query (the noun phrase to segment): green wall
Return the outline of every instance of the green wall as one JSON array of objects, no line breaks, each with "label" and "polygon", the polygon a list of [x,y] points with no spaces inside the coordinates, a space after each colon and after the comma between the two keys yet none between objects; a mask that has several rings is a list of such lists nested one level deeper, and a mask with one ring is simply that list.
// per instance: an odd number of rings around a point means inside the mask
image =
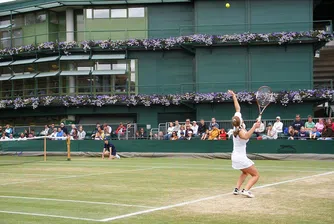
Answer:
[{"label": "green wall", "polygon": [[[161,141],[139,140],[125,140],[123,141],[114,141],[118,153],[127,152],[178,153],[231,153],[233,148],[233,141],[202,141],[198,140],[186,141]],[[251,140],[247,146],[247,153],[251,154],[252,153],[299,154],[305,153],[326,154],[334,154],[334,141],[307,141],[271,140],[263,141]],[[0,151],[9,152],[24,152],[31,152],[31,151],[43,153],[43,140],[38,140],[34,141],[8,142],[0,142]],[[104,141],[87,140],[82,141],[71,141],[71,152],[102,152]],[[66,141],[47,141],[47,152],[66,152]],[[259,159],[263,159],[263,156],[259,156]]]},{"label": "green wall", "polygon": [[[271,0],[267,1],[261,0],[238,0],[230,1],[231,7],[226,9],[225,5],[227,1],[205,0],[197,0],[195,3],[195,23],[197,27],[197,32],[209,34],[228,34],[248,32],[268,32],[291,31],[307,31],[312,28],[313,14],[313,0]],[[275,23],[277,24],[265,25],[255,25],[258,24],[262,24],[265,23]],[[203,25],[216,25],[211,27],[203,27]],[[248,26],[244,24],[254,24]]]},{"label": "green wall", "polygon": [[173,51],[134,51],[129,53],[128,58],[133,59],[138,59],[138,77],[139,93],[144,94],[152,94],[156,93],[159,94],[180,93],[180,83],[194,83],[193,70],[193,63],[194,57],[188,54],[183,51]]},{"label": "green wall", "polygon": [[[181,35],[186,35],[193,34],[194,9],[192,4],[187,3],[183,4],[153,4],[147,6],[148,15],[148,19],[149,37],[152,38],[173,37]],[[161,30],[162,29],[168,29],[170,30]]]},{"label": "green wall", "polygon": [[[24,37],[23,39],[23,43],[24,45],[35,44],[35,41],[37,44],[48,41],[48,23],[46,22],[43,23],[34,24],[30,25],[26,25],[22,27],[22,32]],[[33,36],[37,35],[36,38]]]}]

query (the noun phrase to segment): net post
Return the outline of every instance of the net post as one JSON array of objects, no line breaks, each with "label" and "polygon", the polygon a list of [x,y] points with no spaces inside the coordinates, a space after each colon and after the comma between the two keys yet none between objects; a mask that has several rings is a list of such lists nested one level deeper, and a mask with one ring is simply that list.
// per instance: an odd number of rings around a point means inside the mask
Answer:
[{"label": "net post", "polygon": [[67,136],[66,142],[67,144],[67,161],[70,161],[71,160],[70,153],[70,147],[71,141],[70,143],[71,139],[70,141],[70,136]]},{"label": "net post", "polygon": [[44,163],[46,160],[46,146],[47,142],[46,139],[46,135],[44,138]]}]

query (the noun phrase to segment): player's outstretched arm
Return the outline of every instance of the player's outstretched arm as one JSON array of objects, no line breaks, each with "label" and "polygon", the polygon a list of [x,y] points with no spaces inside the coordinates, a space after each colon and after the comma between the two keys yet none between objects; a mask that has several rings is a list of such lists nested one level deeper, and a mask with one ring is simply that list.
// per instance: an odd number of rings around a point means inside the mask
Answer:
[{"label": "player's outstretched arm", "polygon": [[236,95],[232,90],[228,90],[228,93],[232,95],[232,97],[234,104],[236,112],[240,112],[241,110],[240,106],[237,99]]},{"label": "player's outstretched arm", "polygon": [[242,139],[246,139],[244,140],[250,139],[255,130],[255,129],[259,128],[261,123],[258,120],[249,131],[245,131],[245,130],[240,132],[239,135],[239,137]]}]

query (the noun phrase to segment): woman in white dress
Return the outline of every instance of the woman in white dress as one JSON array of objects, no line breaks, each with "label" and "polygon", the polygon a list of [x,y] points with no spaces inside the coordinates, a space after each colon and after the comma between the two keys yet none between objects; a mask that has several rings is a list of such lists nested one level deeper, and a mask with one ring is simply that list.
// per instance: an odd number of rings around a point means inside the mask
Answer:
[{"label": "woman in white dress", "polygon": [[[234,127],[233,138],[233,150],[231,158],[232,162],[232,167],[241,171],[242,172],[237,182],[236,187],[233,192],[234,195],[238,195],[240,194],[250,198],[255,196],[249,191],[253,185],[257,182],[259,178],[259,174],[257,170],[254,165],[254,162],[247,157],[246,150],[246,145],[249,140],[254,132],[256,128],[260,128],[260,122],[254,123],[253,127],[248,131],[242,126],[243,122],[242,117],[240,111],[240,106],[237,99],[236,95],[232,90],[227,91],[232,95],[235,108],[236,112],[232,119],[232,123]],[[242,185],[249,174],[251,177],[241,192],[240,190]]]}]

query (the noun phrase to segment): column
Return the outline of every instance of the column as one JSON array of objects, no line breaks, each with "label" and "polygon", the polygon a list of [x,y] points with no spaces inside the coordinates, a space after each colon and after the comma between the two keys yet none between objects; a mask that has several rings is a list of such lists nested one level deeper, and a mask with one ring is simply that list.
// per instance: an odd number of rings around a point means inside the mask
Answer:
[{"label": "column", "polygon": [[[67,8],[66,11],[66,40],[67,42],[72,41],[74,41],[74,10],[71,8]],[[69,88],[69,93],[71,94],[75,93],[75,77],[71,76],[69,76],[68,86]],[[75,69],[74,64],[70,64],[69,70],[72,71]]]}]

